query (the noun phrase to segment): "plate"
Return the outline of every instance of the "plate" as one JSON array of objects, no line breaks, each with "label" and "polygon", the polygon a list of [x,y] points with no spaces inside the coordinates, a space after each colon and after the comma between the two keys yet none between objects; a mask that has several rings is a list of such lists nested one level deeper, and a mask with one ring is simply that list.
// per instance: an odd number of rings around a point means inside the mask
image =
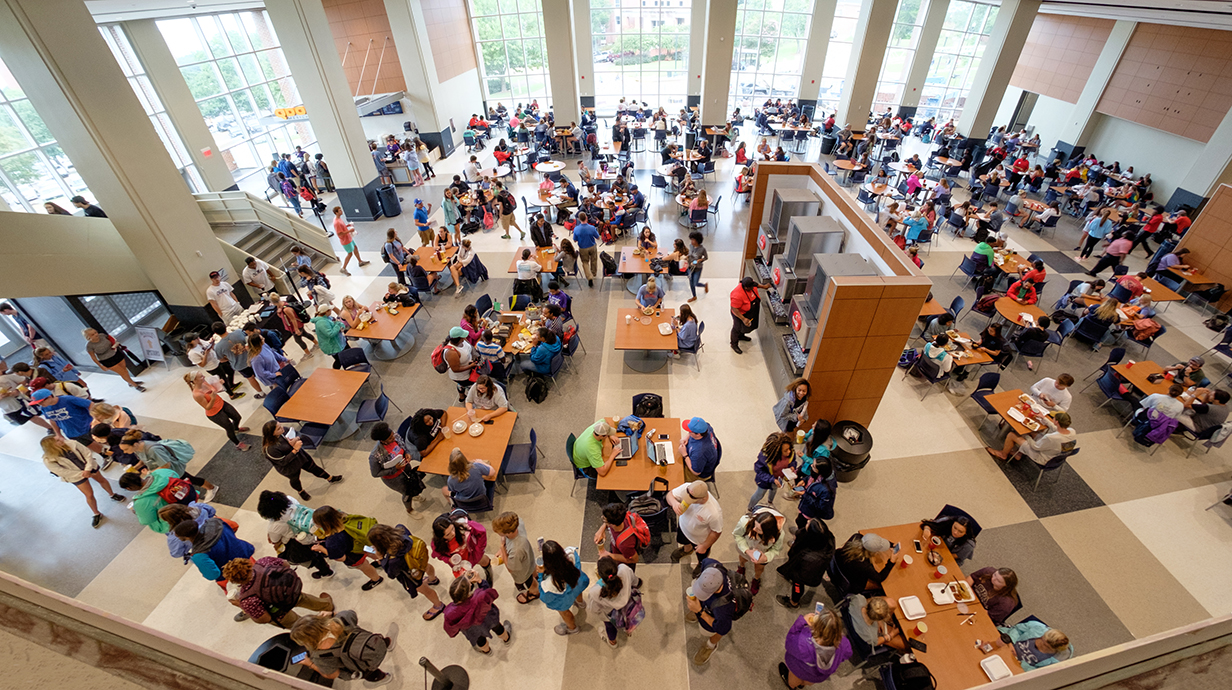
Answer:
[{"label": "plate", "polygon": [[1013,675],[1002,656],[994,654],[986,657],[979,664],[991,681],[999,680]]},{"label": "plate", "polygon": [[932,596],[934,603],[938,605],[946,605],[953,604],[955,600],[953,595],[950,591],[947,583],[934,582],[928,584],[928,588]]},{"label": "plate", "polygon": [[466,430],[467,426],[467,422],[464,420],[456,420],[452,426],[453,432],[460,434]]},{"label": "plate", "polygon": [[968,584],[964,581],[957,581],[948,583],[948,590],[955,602],[960,603],[969,603],[975,601],[976,597]]},{"label": "plate", "polygon": [[673,330],[671,324],[665,322],[659,324],[658,329],[661,334],[662,335],[666,336],[671,334]]},{"label": "plate", "polygon": [[475,422],[477,423],[471,424],[468,432],[470,436],[474,437],[478,437],[483,433],[484,429],[483,423]]},{"label": "plate", "polygon": [[914,596],[903,597],[898,600],[900,609],[907,620],[918,620],[926,617],[926,612],[922,603],[918,597]]},{"label": "plate", "polygon": [[648,316],[643,316],[640,320],[643,325],[649,325],[652,323],[652,319]]}]

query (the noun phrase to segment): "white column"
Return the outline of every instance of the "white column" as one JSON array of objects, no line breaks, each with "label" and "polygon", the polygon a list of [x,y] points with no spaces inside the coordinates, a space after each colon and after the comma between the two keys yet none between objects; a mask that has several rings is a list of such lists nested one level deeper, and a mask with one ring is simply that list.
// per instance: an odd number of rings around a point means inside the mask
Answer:
[{"label": "white column", "polygon": [[593,41],[591,27],[591,10],[589,0],[575,0],[572,4],[575,65],[578,77],[577,88],[579,97],[589,97],[593,99],[595,92],[593,64]]},{"label": "white column", "polygon": [[833,20],[837,5],[837,0],[816,0],[801,76],[799,95],[800,101],[816,101],[819,94],[826,59],[828,51],[830,35],[833,29]]},{"label": "white column", "polygon": [[688,67],[687,96],[700,98],[702,91],[706,44],[706,25],[711,0],[693,0],[691,7],[689,55],[688,60]]},{"label": "white column", "polygon": [[154,20],[143,19],[125,22],[122,26],[147,75],[208,190],[215,192],[237,189],[232,175],[175,60]]},{"label": "white column", "polygon": [[4,62],[68,157],[164,299],[181,318],[202,316],[209,271],[229,265],[219,244],[103,38],[85,4],[78,0],[0,0],[0,44]]},{"label": "white column", "polygon": [[700,117],[702,125],[713,125],[726,122],[728,97],[731,78],[737,8],[737,0],[710,0],[706,19],[705,58],[702,83]]},{"label": "white column", "polygon": [[1081,93],[1059,135],[1059,140],[1073,146],[1084,146],[1092,131],[1095,120],[1095,109],[1114,72],[1117,65],[1138,23],[1132,20],[1117,20]]},{"label": "white column", "polygon": [[929,0],[927,13],[923,24],[901,100],[901,105],[910,108],[918,107],[921,95],[938,41],[949,5],[949,0]]},{"label": "white column", "polygon": [[976,141],[982,141],[986,139],[1023,48],[1040,5],[1040,0],[1002,0],[1001,6],[975,76],[957,127],[960,133]]},{"label": "white column", "polygon": [[552,110],[557,124],[566,124],[580,120],[578,82],[574,58],[574,29],[569,0],[542,0],[542,10],[550,84],[553,102]]},{"label": "white column", "polygon": [[873,102],[897,6],[897,0],[865,0],[855,29],[852,58],[849,64],[843,91],[843,96],[837,111],[836,122],[841,123],[850,123],[854,131],[864,131]]}]

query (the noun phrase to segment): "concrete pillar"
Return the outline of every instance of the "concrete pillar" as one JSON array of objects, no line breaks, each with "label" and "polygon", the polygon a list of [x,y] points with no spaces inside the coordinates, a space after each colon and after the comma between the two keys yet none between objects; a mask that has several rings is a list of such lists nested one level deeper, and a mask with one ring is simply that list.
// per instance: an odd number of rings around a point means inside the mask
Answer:
[{"label": "concrete pillar", "polygon": [[1058,137],[1058,148],[1065,148],[1068,153],[1073,153],[1076,147],[1084,147],[1093,130],[1096,119],[1095,109],[1114,72],[1117,65],[1138,23],[1131,20],[1117,20],[1080,95],[1062,129]]},{"label": "concrete pillar", "polygon": [[[705,23],[704,63],[700,107],[700,117],[702,125],[717,125],[726,122],[728,98],[731,78],[737,8],[737,0],[710,0]],[[691,45],[690,52],[695,50]]]},{"label": "concrete pillar", "polygon": [[380,182],[339,56],[320,0],[267,0],[266,8],[301,97],[314,133],[337,188],[338,200],[349,220],[373,221],[381,214],[377,194]]},{"label": "concrete pillar", "polygon": [[828,47],[830,35],[833,29],[833,20],[837,5],[837,0],[816,0],[801,76],[799,99],[801,105],[815,105],[819,94]]},{"label": "concrete pillar", "polygon": [[853,50],[836,119],[838,124],[851,123],[853,131],[864,131],[877,89],[880,73],[897,8],[897,0],[865,0],[858,18],[853,41]]},{"label": "concrete pillar", "polygon": [[[706,26],[710,0],[693,0],[691,7],[690,30],[690,38],[688,58],[688,76],[686,93],[687,107],[700,106],[705,61],[706,39]],[[732,34],[734,39],[734,23]]]},{"label": "concrete pillar", "polygon": [[1014,71],[1040,5],[1040,0],[1003,0],[985,51],[980,61],[961,116],[956,129],[974,142],[985,140],[992,125],[1010,79]]},{"label": "concrete pillar", "polygon": [[[574,24],[570,11],[570,0],[542,0],[542,13],[551,91],[554,117],[557,123],[566,125],[571,121],[580,120],[578,81],[574,58]],[[588,52],[577,57],[583,60],[594,53]]]},{"label": "concrete pillar", "polygon": [[576,0],[572,3],[573,19],[573,32],[575,63],[578,78],[577,87],[580,105],[587,107],[594,107],[595,85],[594,81],[593,56],[594,52],[591,25],[591,10],[589,0]]},{"label": "concrete pillar", "polygon": [[922,89],[925,83],[949,6],[949,0],[930,0],[915,52],[913,60],[904,89],[901,101],[900,113],[906,117],[913,117],[919,105]]},{"label": "concrete pillar", "polygon": [[180,136],[208,191],[217,192],[239,189],[230,171],[175,60],[154,20],[144,19],[124,22],[122,27],[164,107]]},{"label": "concrete pillar", "polygon": [[228,266],[221,247],[102,37],[90,12],[80,0],[0,0],[0,44],[6,65],[108,215],[150,279],[178,317],[195,321],[203,317],[208,272]]}]

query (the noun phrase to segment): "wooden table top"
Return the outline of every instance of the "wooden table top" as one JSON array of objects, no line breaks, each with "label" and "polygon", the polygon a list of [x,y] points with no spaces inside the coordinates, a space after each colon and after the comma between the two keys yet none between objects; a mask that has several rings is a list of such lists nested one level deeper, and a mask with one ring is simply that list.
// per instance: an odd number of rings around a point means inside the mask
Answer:
[{"label": "wooden table top", "polygon": [[960,348],[962,356],[960,358],[954,350],[950,350],[952,356],[954,356],[954,366],[981,365],[991,363],[993,360],[992,356],[981,350],[975,349],[975,339],[966,332],[956,331],[957,335],[973,342],[967,343],[961,343],[951,340],[955,348]]},{"label": "wooden table top", "polygon": [[1008,410],[1022,403],[1018,397],[1024,393],[1020,388],[988,395],[985,399],[1000,415],[1016,434],[1023,436],[1033,433],[1026,427],[1008,415]]},{"label": "wooden table top", "polygon": [[957,159],[941,157],[937,157],[935,160],[943,165],[950,167],[957,167],[962,165],[961,159]]},{"label": "wooden table top", "polygon": [[840,169],[852,171],[865,169],[863,165],[849,160],[836,160],[834,163],[835,167]]},{"label": "wooden table top", "polygon": [[1020,204],[1022,207],[1034,212],[1041,212],[1048,208],[1046,205],[1039,201],[1023,199]]},{"label": "wooden table top", "polygon": [[520,247],[514,252],[508,273],[517,273],[517,262],[521,260],[522,251],[529,248],[532,252],[531,258],[539,263],[542,268],[542,272],[550,274],[556,272],[558,252],[553,251],[550,254],[548,248]]},{"label": "wooden table top", "polygon": [[335,423],[369,377],[369,373],[364,372],[317,368],[305,381],[296,392],[278,412],[277,417],[328,425]]},{"label": "wooden table top", "polygon": [[[649,274],[654,272],[650,267],[649,262],[649,258],[654,258],[643,252],[643,255],[633,255],[634,247],[626,247],[622,249],[619,261],[618,271],[622,273],[638,273]],[[660,251],[653,256],[662,257],[666,255]]]},{"label": "wooden table top", "polygon": [[1179,270],[1175,267],[1170,267],[1169,271],[1191,285],[1212,285],[1219,284],[1219,281],[1210,278],[1195,269],[1190,269],[1186,271]]},{"label": "wooden table top", "polygon": [[1136,388],[1147,395],[1158,393],[1166,395],[1173,382],[1163,379],[1154,384],[1146,380],[1148,376],[1158,373],[1163,374],[1163,366],[1151,360],[1138,361],[1131,366],[1126,362],[1112,366],[1114,370]]},{"label": "wooden table top", "polygon": [[[459,448],[469,461],[482,461],[490,466],[499,470],[518,414],[511,410],[492,420],[492,424],[484,426],[484,431],[479,437],[471,437],[469,433],[453,434],[451,438],[442,439],[430,453],[423,457],[419,470],[425,473],[437,475],[448,475],[448,465],[450,454],[454,448]],[[451,407],[446,410],[446,419],[443,423],[443,427],[467,416],[465,407]]]},{"label": "wooden table top", "polygon": [[681,159],[689,161],[696,161],[701,159],[703,157],[695,150],[691,149],[686,151],[677,151],[672,157],[679,160]]},{"label": "wooden table top", "polygon": [[436,257],[436,250],[430,247],[421,247],[414,250],[414,255],[418,257],[418,265],[429,273],[438,273],[445,270],[448,260],[458,251],[458,247],[449,247],[441,251],[441,260]]},{"label": "wooden table top", "polygon": [[853,132],[851,135],[851,139],[856,140],[862,140],[866,138],[866,134],[862,132]]},{"label": "wooden table top", "polygon": [[420,308],[421,304],[416,304],[409,308],[397,307],[397,315],[391,315],[384,311],[372,311],[374,319],[362,330],[350,329],[345,333],[346,337],[361,338],[372,340],[386,340],[391,341],[396,339]]},{"label": "wooden table top", "polygon": [[897,189],[891,185],[878,183],[869,183],[862,186],[863,189],[876,196],[891,195],[897,193]]},{"label": "wooden table top", "polygon": [[[999,181],[999,186],[1004,187],[1009,187],[1009,180],[1002,177]],[[981,175],[978,179],[983,182],[987,182],[988,175]]]},{"label": "wooden table top", "polygon": [[995,304],[997,310],[1000,315],[1014,324],[1025,325],[1018,319],[1022,313],[1027,313],[1037,320],[1047,314],[1036,305],[1029,305],[1021,304],[1006,296],[997,300]]},{"label": "wooden table top", "polygon": [[947,312],[947,308],[934,298],[934,299],[929,300],[922,305],[919,315],[922,317],[927,316],[935,316]]},{"label": "wooden table top", "polygon": [[[480,190],[472,189],[458,196],[457,203],[462,206],[469,207],[474,207],[492,200],[494,197],[494,193],[492,189],[485,190]],[[481,202],[478,195],[479,191],[482,191],[484,200]]]},{"label": "wooden table top", "polygon": [[557,191],[548,191],[540,188],[537,193],[539,201],[545,204],[549,204],[555,206],[565,206],[574,205],[577,203],[566,195]]},{"label": "wooden table top", "polygon": [[1026,270],[1029,270],[1033,267],[1027,258],[1015,253],[1003,255],[1001,264],[997,266],[1002,271],[1008,273],[1015,273]]},{"label": "wooden table top", "polygon": [[1184,301],[1184,297],[1152,278],[1145,278],[1140,281],[1142,285],[1154,302]]},{"label": "wooden table top", "polygon": [[[660,323],[671,323],[676,310],[669,308],[661,309],[659,315],[644,316],[639,308],[619,308],[617,315],[614,350],[637,350],[658,351],[678,349],[678,340],[675,331],[665,336],[660,333],[658,327]],[[625,325],[626,314],[633,317],[631,324]],[[641,318],[649,318],[652,322],[648,325],[641,322]]]},{"label": "wooden table top", "polygon": [[606,155],[611,155],[614,153],[620,153],[623,143],[617,140],[616,142],[600,144],[598,148],[600,153]]},{"label": "wooden table top", "polygon": [[[968,618],[958,613],[956,603],[943,606],[935,604],[927,587],[929,583],[941,581],[932,577],[936,569],[928,563],[925,554],[914,553],[913,541],[922,535],[918,522],[869,530],[894,543],[900,543],[904,552],[914,560],[907,568],[896,567],[882,584],[887,598],[894,601],[907,596],[918,596],[927,614],[922,620],[928,624],[928,633],[916,636],[913,622],[900,618],[904,633],[925,643],[929,651],[914,653],[919,661],[927,665],[935,678],[938,690],[961,690],[990,682],[979,664],[986,655],[975,646],[975,640],[999,640],[999,633],[978,600],[969,604],[969,613],[976,614],[969,624],[961,624]],[[942,557],[942,564],[947,570],[945,581],[962,580],[965,576],[944,544],[934,548]],[[990,653],[1001,656],[1014,674],[1024,673],[1009,647],[1003,647]]]},{"label": "wooden table top", "polygon": [[506,323],[510,321],[509,317],[516,317],[513,321],[514,325],[512,326],[503,348],[505,353],[510,354],[519,352],[512,347],[517,340],[518,335],[525,322],[525,311],[503,311],[501,314],[501,323]]},{"label": "wooden table top", "polygon": [[890,163],[888,167],[893,170],[904,173],[909,173],[915,171],[915,167],[905,162],[893,162],[895,163]]},{"label": "wooden table top", "polygon": [[[646,490],[655,477],[664,477],[672,489],[684,483],[686,478],[685,464],[679,454],[678,448],[682,433],[682,420],[675,418],[645,418],[646,425],[643,438],[639,440],[637,452],[629,458],[626,466],[613,466],[608,475],[598,478],[596,487],[601,490],[627,491]],[[650,462],[647,453],[647,434],[653,427],[655,431],[653,440],[659,440],[660,435],[667,434],[675,462],[662,468]],[[610,417],[606,419],[614,428],[620,418]]]},{"label": "wooden table top", "polygon": [[511,169],[508,165],[502,165],[492,168],[484,169],[479,172],[481,176],[497,178],[498,177],[502,177],[509,174]]}]

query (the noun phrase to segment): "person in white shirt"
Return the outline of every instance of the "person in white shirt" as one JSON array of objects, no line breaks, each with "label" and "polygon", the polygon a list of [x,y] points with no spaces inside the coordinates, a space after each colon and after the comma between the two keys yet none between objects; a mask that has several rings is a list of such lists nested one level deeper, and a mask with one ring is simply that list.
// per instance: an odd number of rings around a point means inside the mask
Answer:
[{"label": "person in white shirt", "polygon": [[232,286],[227,282],[221,280],[219,272],[215,271],[210,273],[211,285],[206,290],[207,299],[216,312],[224,322],[229,322],[243,311],[243,307],[235,298]]},{"label": "person in white shirt", "polygon": [[242,273],[243,279],[245,284],[256,289],[260,293],[268,292],[274,289],[274,283],[269,274],[270,266],[264,262],[257,259],[254,257],[250,256],[246,258],[246,267]]},{"label": "person in white shirt", "polygon": [[1179,384],[1174,384],[1170,387],[1167,395],[1157,393],[1148,396],[1141,401],[1140,406],[1143,410],[1156,409],[1161,413],[1173,419],[1179,420],[1185,409],[1184,403],[1179,398],[1185,389]]},{"label": "person in white shirt", "polygon": [[947,373],[952,369],[954,362],[952,356],[944,348],[949,342],[949,338],[945,333],[941,333],[934,338],[933,342],[926,344],[924,348],[921,356],[929,359],[936,363],[940,373]]},{"label": "person in white shirt", "polygon": [[690,483],[682,484],[667,494],[666,500],[678,517],[677,541],[680,546],[671,554],[671,561],[676,562],[695,551],[700,559],[708,556],[711,548],[722,532],[723,526],[722,511],[718,501],[710,497],[705,481],[696,480]]},{"label": "person in white shirt", "polygon": [[1045,407],[1051,410],[1067,411],[1072,401],[1072,395],[1068,388],[1074,384],[1074,378],[1066,372],[1055,379],[1045,377],[1032,386],[1030,394]]},{"label": "person in white shirt", "polygon": [[1012,432],[1008,434],[1004,445],[1001,451],[986,447],[986,451],[995,458],[1003,460],[1007,459],[1015,449],[1042,467],[1058,455],[1071,451],[1076,447],[1076,432],[1070,428],[1072,421],[1067,412],[1056,412],[1040,419],[1047,429],[1025,437]]},{"label": "person in white shirt", "polygon": [[465,171],[468,181],[473,182],[477,182],[481,180],[482,176],[481,172],[482,168],[478,162],[477,157],[472,155],[465,167]]}]

